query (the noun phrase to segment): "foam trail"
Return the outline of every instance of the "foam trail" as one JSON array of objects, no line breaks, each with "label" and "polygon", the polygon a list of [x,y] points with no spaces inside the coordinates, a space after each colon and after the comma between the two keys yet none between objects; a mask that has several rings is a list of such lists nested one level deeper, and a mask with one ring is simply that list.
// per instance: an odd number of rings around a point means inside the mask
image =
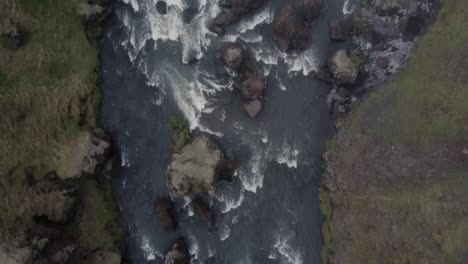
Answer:
[{"label": "foam trail", "polygon": [[348,15],[354,12],[355,5],[353,5],[355,4],[351,2],[354,0],[345,0],[342,11],[344,15]]}]

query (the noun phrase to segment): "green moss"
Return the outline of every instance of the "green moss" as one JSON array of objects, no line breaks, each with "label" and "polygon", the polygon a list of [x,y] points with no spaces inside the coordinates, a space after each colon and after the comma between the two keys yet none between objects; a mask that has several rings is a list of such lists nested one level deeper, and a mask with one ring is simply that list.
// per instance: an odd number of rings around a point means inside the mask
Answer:
[{"label": "green moss", "polygon": [[363,59],[359,56],[355,55],[351,55],[350,58],[354,65],[358,68],[364,63]]},{"label": "green moss", "polygon": [[321,227],[323,243],[322,245],[321,256],[322,263],[325,264],[327,263],[331,241],[331,237],[329,228],[331,216],[331,209],[329,193],[322,186],[319,190],[319,205],[322,215],[322,227]]},{"label": "green moss", "polygon": [[172,135],[171,144],[171,149],[176,152],[180,150],[185,145],[190,143],[192,139],[191,132],[187,122],[182,118],[178,116],[171,116],[169,119],[168,126],[170,129],[173,136]]}]

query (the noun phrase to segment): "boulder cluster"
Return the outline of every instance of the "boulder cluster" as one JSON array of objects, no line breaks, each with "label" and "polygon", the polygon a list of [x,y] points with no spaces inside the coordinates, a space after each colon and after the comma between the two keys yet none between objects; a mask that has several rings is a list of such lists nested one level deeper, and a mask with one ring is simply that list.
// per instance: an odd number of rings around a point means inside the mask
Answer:
[{"label": "boulder cluster", "polygon": [[266,89],[266,80],[265,76],[257,71],[253,62],[242,45],[238,43],[226,43],[222,50],[222,60],[228,69],[232,71],[238,78],[238,83],[242,97],[245,101],[244,108],[248,115],[252,118],[256,118],[262,109],[262,97]]},{"label": "boulder cluster", "polygon": [[220,0],[219,5],[221,9],[221,13],[217,15],[212,23],[211,30],[216,33],[222,35],[225,31],[225,27],[233,24],[239,21],[242,16],[258,8],[264,4],[268,0]]}]

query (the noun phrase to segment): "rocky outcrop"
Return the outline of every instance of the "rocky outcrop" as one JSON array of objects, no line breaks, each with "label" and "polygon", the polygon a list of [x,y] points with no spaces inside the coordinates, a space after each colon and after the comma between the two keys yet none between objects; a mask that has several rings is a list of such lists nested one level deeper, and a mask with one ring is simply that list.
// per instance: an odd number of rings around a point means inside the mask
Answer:
[{"label": "rocky outcrop", "polygon": [[338,21],[329,24],[330,38],[335,41],[345,41],[349,39],[350,35],[348,31],[345,28],[342,21]]},{"label": "rocky outcrop", "polygon": [[67,163],[58,173],[61,178],[76,178],[84,174],[90,175],[94,175],[99,166],[109,159],[109,155],[111,150],[111,146],[110,139],[107,137],[102,129],[95,129],[88,132],[83,132],[77,139],[74,147],[75,151],[70,154],[71,156],[67,158]]},{"label": "rocky outcrop", "polygon": [[225,65],[229,68],[237,72],[240,70],[240,67],[243,61],[245,61],[247,55],[244,49],[241,44],[237,43],[228,43],[223,47],[222,54],[222,58]]},{"label": "rocky outcrop", "polygon": [[81,16],[85,26],[86,35],[91,44],[96,44],[96,40],[102,36],[102,30],[101,25],[104,21],[110,17],[113,12],[112,0],[97,0],[93,1],[82,1],[79,5],[78,14]]},{"label": "rocky outcrop", "polygon": [[189,254],[188,248],[184,240],[182,239],[178,239],[172,246],[169,250],[165,256],[164,260],[164,264],[190,264],[190,252]]},{"label": "rocky outcrop", "polygon": [[323,0],[304,0],[302,11],[305,19],[309,22],[311,22],[318,18],[320,15],[321,10],[323,6]]},{"label": "rocky outcrop", "polygon": [[290,4],[288,4],[280,10],[280,11],[276,16],[273,22],[272,31],[273,35],[273,39],[278,45],[281,50],[286,51],[293,49],[297,49],[302,50],[307,49],[311,44],[311,35],[310,28],[301,14]]},{"label": "rocky outcrop", "polygon": [[27,247],[13,247],[9,245],[4,244],[0,244],[0,263],[5,264],[27,264],[32,263],[33,257],[33,251],[31,248]]},{"label": "rocky outcrop", "polygon": [[215,190],[218,179],[218,169],[224,158],[222,151],[212,142],[207,137],[203,136],[194,139],[193,142],[183,147],[179,153],[173,153],[172,160],[167,169],[167,176],[169,191],[173,197],[178,197],[195,194],[206,193],[214,195]]},{"label": "rocky outcrop", "polygon": [[195,211],[200,217],[206,225],[210,228],[213,226],[213,216],[210,208],[206,205],[202,199],[196,199],[192,201],[192,205]]},{"label": "rocky outcrop", "polygon": [[219,4],[222,10],[222,12],[216,16],[213,22],[211,27],[214,32],[218,34],[224,34],[225,27],[229,25],[233,24],[240,20],[243,15],[247,13],[256,9],[266,2],[268,0],[220,0]]},{"label": "rocky outcrop", "polygon": [[0,38],[2,46],[5,48],[13,50],[20,48],[24,43],[25,37],[25,32],[23,28],[17,23],[16,23],[11,20],[9,20],[9,21],[0,27]]},{"label": "rocky outcrop", "polygon": [[121,264],[121,255],[118,253],[111,251],[103,250],[99,250],[91,255],[88,262],[85,263],[88,264]]},{"label": "rocky outcrop", "polygon": [[173,211],[173,204],[171,200],[162,198],[159,198],[155,203],[155,211],[163,228],[164,232],[175,232],[176,230],[176,224]]},{"label": "rocky outcrop", "polygon": [[262,103],[260,100],[256,99],[257,100],[248,101],[245,103],[244,104],[244,109],[248,114],[251,118],[256,118],[257,116],[260,112],[262,108]]},{"label": "rocky outcrop", "polygon": [[352,84],[356,82],[357,78],[357,71],[356,67],[351,59],[347,55],[345,50],[339,50],[328,60],[328,66],[336,82],[342,84]]},{"label": "rocky outcrop", "polygon": [[266,86],[266,80],[264,76],[260,74],[256,73],[250,73],[246,75],[248,76],[242,76],[243,80],[241,80],[241,92],[244,99],[249,100],[254,100],[259,98],[264,94]]}]

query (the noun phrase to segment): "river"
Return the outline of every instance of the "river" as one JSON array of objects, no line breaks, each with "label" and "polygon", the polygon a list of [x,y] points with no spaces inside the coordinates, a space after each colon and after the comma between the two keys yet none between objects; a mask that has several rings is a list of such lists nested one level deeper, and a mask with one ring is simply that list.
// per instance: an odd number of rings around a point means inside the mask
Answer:
[{"label": "river", "polygon": [[[113,188],[121,213],[121,220],[127,233],[127,252],[132,263],[163,263],[163,255],[176,238],[184,237],[189,245],[193,263],[258,264],[309,264],[320,263],[321,235],[321,217],[318,200],[318,192],[321,176],[321,156],[325,142],[333,134],[333,125],[326,101],[330,86],[311,77],[311,73],[320,67],[335,50],[348,44],[331,42],[328,32],[328,23],[349,15],[352,5],[348,0],[327,1],[319,19],[315,21],[312,29],[313,43],[308,50],[298,53],[284,53],[278,50],[271,36],[271,24],[275,14],[286,1],[271,0],[260,9],[228,28],[226,35],[220,38],[208,30],[209,23],[220,11],[215,0],[167,0],[168,12],[164,16],[156,11],[156,0],[125,0],[117,4],[116,15],[106,25],[104,38],[100,44],[102,68],[102,121],[105,128],[111,135],[120,155],[113,169]],[[173,115],[185,116],[195,136],[204,133],[217,142],[227,155],[239,162],[239,167],[232,182],[221,183],[212,202],[216,226],[210,231],[198,216],[194,214],[188,199],[175,199],[179,228],[176,234],[164,233],[154,212],[154,202],[157,197],[168,196],[165,173],[170,157],[168,118]],[[265,106],[257,119],[250,119],[242,108],[243,101],[233,87],[232,79],[218,57],[223,42],[236,41],[243,44],[260,69],[268,78],[268,86],[263,101]],[[183,21],[183,9],[191,7],[199,10],[189,24]],[[195,58],[199,63],[190,64]]]}]

